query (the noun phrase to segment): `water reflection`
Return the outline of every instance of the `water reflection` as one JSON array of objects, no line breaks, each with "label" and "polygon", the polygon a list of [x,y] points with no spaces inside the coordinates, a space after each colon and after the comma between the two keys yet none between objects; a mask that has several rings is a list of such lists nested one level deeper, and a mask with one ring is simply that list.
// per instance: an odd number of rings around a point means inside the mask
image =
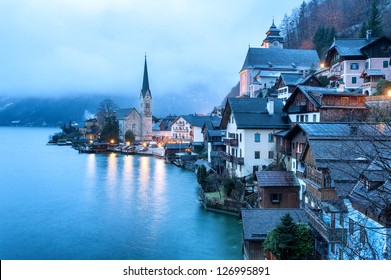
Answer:
[{"label": "water reflection", "polygon": [[117,155],[114,153],[110,153],[107,160],[108,161],[107,166],[106,186],[106,192],[111,201],[114,197],[115,188],[117,184],[118,174],[117,170],[118,160]]},{"label": "water reflection", "polygon": [[133,175],[134,171],[134,156],[123,156],[122,159],[123,159],[122,178],[122,189],[123,195],[126,200],[129,200],[133,191],[134,191],[134,179]]},{"label": "water reflection", "polygon": [[138,191],[139,199],[140,202],[138,206],[142,210],[146,210],[149,205],[148,200],[148,194],[150,190],[150,158],[145,156],[141,156],[143,157],[139,157],[139,162],[140,166],[139,171]]}]

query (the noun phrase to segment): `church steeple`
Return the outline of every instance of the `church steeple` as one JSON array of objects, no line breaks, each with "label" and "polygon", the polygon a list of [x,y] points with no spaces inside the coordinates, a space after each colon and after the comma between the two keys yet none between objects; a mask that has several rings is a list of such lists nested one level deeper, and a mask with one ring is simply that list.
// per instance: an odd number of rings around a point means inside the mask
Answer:
[{"label": "church steeple", "polygon": [[144,74],[143,77],[143,82],[140,97],[146,97],[144,96],[148,95],[152,98],[149,86],[148,72],[147,67],[147,59],[145,54]]},{"label": "church steeple", "polygon": [[274,20],[273,18],[272,24],[270,28],[266,33],[267,36],[266,37],[263,41],[262,43],[262,47],[267,48],[273,47],[276,48],[283,48],[283,45],[282,45],[285,41],[283,36],[280,35],[280,31],[275,25]]}]

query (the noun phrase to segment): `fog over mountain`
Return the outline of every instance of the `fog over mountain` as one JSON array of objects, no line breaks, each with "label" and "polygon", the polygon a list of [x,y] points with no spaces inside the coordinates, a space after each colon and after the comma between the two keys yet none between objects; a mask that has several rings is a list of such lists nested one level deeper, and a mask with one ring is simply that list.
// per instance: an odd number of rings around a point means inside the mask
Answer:
[{"label": "fog over mountain", "polygon": [[[90,116],[96,113],[99,107],[99,103],[108,97],[113,100],[119,108],[130,108],[134,107],[139,111],[138,93],[131,96],[117,95],[93,95],[89,94],[79,95],[74,96],[54,97],[10,97],[4,96],[0,97],[0,126],[14,125],[23,126],[40,126],[44,125],[51,126],[58,126],[63,123],[67,123],[71,120],[77,122],[81,122]],[[153,115],[157,117],[163,117],[169,114],[180,114],[201,113],[205,114],[210,113],[214,105],[219,105],[221,101],[217,96],[215,104],[212,97],[209,99],[203,99],[197,98],[197,90],[193,89],[183,94],[167,94],[166,97],[160,96],[153,97]]]}]

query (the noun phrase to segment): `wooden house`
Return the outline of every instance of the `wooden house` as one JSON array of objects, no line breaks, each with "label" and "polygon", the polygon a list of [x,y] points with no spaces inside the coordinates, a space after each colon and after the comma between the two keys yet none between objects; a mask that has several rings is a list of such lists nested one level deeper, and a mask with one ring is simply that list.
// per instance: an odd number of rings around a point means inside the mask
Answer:
[{"label": "wooden house", "polygon": [[300,184],[294,172],[290,171],[258,171],[256,173],[258,192],[258,202],[259,208],[300,208],[300,199],[299,194],[300,188]]}]

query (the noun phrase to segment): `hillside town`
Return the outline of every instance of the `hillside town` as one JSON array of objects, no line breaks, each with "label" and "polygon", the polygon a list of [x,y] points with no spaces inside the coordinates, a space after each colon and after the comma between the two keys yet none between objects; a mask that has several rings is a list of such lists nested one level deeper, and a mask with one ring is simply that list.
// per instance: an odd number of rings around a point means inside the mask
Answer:
[{"label": "hillside town", "polygon": [[[249,47],[239,74],[239,95],[233,98],[228,98],[222,107],[218,107],[209,115],[171,115],[158,119],[153,117],[152,94],[150,90],[146,56],[142,86],[139,98],[140,108],[115,108],[110,103],[94,118],[87,121],[78,131],[82,136],[75,142],[80,152],[100,152],[91,146],[103,139],[107,143],[104,149],[115,151],[147,154],[159,156],[167,161],[195,171],[200,185],[200,198],[207,209],[238,215],[242,221],[242,240],[244,259],[275,259],[273,255],[262,246],[268,235],[280,222],[284,215],[289,214],[294,221],[306,224],[311,230],[315,259],[336,260],[367,259],[391,259],[391,129],[390,125],[391,91],[391,70],[390,65],[391,37],[371,37],[371,30],[367,31],[366,38],[354,39],[335,38],[324,58],[320,58],[315,50],[289,49],[284,47],[285,40],[273,22],[260,47]],[[111,118],[118,124],[118,134],[103,136],[104,127]]]}]

